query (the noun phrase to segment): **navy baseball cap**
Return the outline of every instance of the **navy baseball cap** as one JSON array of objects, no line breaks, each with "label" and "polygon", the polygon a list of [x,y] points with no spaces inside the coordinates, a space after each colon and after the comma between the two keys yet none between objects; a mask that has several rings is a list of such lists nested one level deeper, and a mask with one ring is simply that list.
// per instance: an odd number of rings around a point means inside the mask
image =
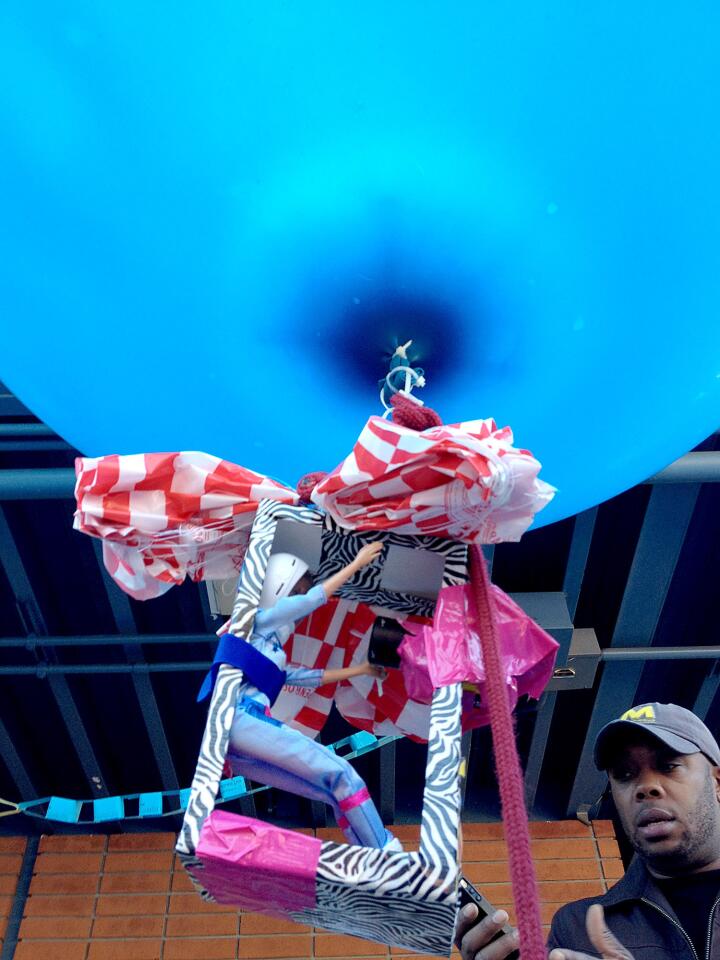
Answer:
[{"label": "navy baseball cap", "polygon": [[720,766],[720,747],[708,728],[697,716],[690,711],[677,705],[653,702],[636,706],[623,713],[621,717],[608,723],[600,731],[594,744],[594,761],[598,770],[607,770],[611,764],[613,755],[623,740],[622,733],[640,729],[659,740],[678,754],[702,753],[715,765]]}]

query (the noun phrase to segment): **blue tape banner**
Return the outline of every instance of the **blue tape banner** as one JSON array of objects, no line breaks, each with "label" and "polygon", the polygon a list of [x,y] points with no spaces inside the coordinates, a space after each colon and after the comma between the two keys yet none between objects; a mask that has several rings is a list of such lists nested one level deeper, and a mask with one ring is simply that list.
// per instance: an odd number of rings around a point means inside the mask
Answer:
[{"label": "blue tape banner", "polygon": [[[163,817],[180,814],[186,809],[191,793],[190,787],[177,791],[153,792],[115,796],[91,800],[79,800],[53,796],[17,803],[14,812],[50,821],[81,824]],[[366,731],[359,731],[326,747],[350,760],[382,747],[401,738],[396,736],[377,738]],[[249,789],[244,777],[238,776],[220,781],[217,803],[223,803],[271,789],[262,785]]]}]

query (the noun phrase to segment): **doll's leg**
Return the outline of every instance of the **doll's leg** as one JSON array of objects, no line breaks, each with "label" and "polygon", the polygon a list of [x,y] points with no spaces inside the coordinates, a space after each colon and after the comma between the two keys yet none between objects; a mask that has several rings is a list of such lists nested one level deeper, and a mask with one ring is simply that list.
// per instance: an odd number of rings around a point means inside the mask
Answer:
[{"label": "doll's leg", "polygon": [[327,791],[265,761],[228,753],[228,759],[234,775],[241,775],[250,780],[265,784],[312,800],[328,804],[332,807],[336,820],[343,831],[348,844],[363,846],[363,841],[342,821],[342,815],[333,799],[328,796]]},{"label": "doll's leg", "polygon": [[339,824],[351,843],[372,847],[383,847],[391,838],[384,827],[362,779],[348,762],[321,745],[289,727],[268,722],[239,709],[231,729],[228,759],[234,771],[247,777],[309,798],[322,800],[332,806]]}]

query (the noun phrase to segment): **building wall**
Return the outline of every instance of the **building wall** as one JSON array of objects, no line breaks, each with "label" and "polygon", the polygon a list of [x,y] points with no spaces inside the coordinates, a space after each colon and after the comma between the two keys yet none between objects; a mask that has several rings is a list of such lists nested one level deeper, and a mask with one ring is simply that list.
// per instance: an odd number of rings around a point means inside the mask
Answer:
[{"label": "building wall", "polygon": [[[315,930],[283,921],[206,904],[198,897],[173,852],[174,833],[42,837],[40,843],[14,955],[15,960],[261,960],[306,960],[310,958],[382,958],[394,960],[410,955],[359,939]],[[611,822],[596,822],[591,829],[575,821],[530,824],[544,920],[548,925],[557,907],[570,900],[604,892],[623,872]],[[507,908],[514,920],[506,850],[501,824],[465,824],[464,829],[464,870],[469,879],[479,886],[494,906]],[[25,846],[24,838],[0,838],[0,937],[4,936]],[[409,847],[419,841],[419,826],[401,826],[393,829]],[[321,830],[317,834],[332,839],[340,838],[336,830]]]}]

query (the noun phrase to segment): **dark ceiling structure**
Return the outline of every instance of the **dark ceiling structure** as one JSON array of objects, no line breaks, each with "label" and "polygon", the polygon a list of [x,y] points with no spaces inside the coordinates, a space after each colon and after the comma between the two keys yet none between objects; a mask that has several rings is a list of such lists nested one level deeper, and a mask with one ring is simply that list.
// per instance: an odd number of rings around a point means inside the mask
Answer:
[{"label": "dark ceiling structure", "polygon": [[[189,582],[156,600],[140,604],[123,594],[104,571],[98,543],[73,531],[73,451],[0,384],[0,798],[11,803],[54,797],[86,801],[184,789],[190,785],[204,723],[204,708],[195,702],[196,690],[213,654],[215,628],[205,587]],[[717,433],[657,476],[581,515],[527,534],[519,544],[503,544],[487,551],[494,579],[562,644],[555,677],[540,702],[521,702],[517,711],[517,732],[531,817],[560,819],[595,801],[604,783],[592,766],[591,745],[599,727],[637,702],[672,701],[695,710],[716,731],[720,728],[718,599],[720,588],[720,437]],[[419,820],[424,766],[424,746],[401,739],[357,760],[387,822]],[[500,815],[489,731],[481,728],[465,739],[469,762],[464,806],[466,819],[493,819]],[[8,833],[97,830],[172,829],[178,816],[97,822],[58,823],[22,814],[0,819],[0,831]],[[291,825],[323,825],[325,813],[314,804],[274,790],[235,801],[239,809]],[[331,743],[353,732],[335,712],[321,736]]]}]

